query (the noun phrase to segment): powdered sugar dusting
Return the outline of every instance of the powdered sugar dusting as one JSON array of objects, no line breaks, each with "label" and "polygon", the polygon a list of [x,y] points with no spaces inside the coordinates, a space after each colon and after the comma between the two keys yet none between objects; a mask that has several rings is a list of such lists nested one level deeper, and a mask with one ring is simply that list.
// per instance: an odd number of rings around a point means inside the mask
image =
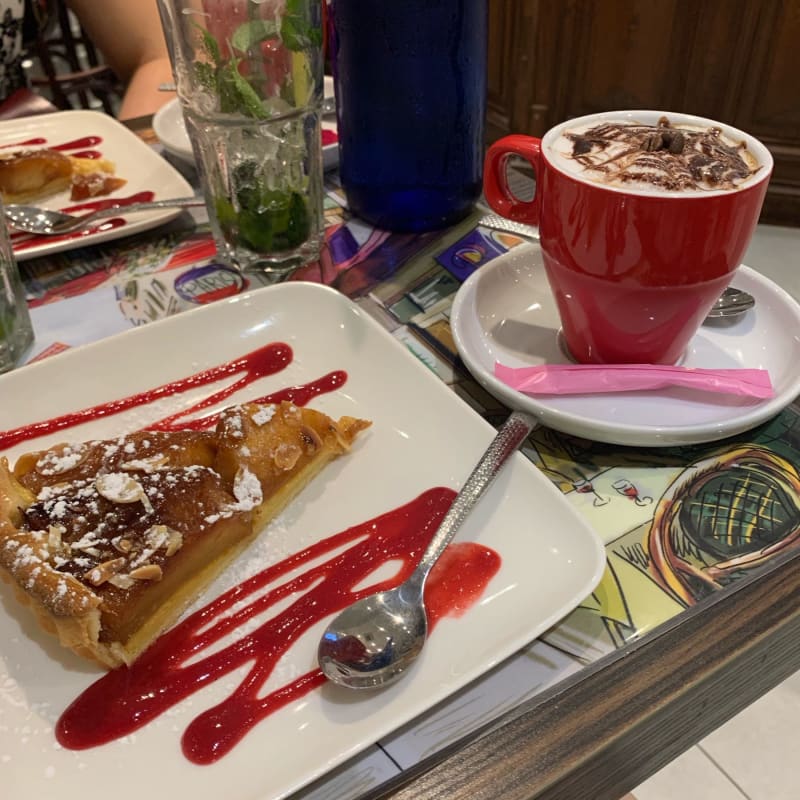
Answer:
[{"label": "powdered sugar dusting", "polygon": [[263,499],[263,494],[261,485],[256,475],[245,466],[239,469],[235,478],[233,488],[233,492],[238,502],[237,509],[243,511],[247,511],[251,510],[260,504]]},{"label": "powdered sugar dusting", "polygon": [[261,426],[265,425],[275,416],[277,406],[273,405],[263,405],[255,413],[251,414],[251,418],[256,425]]},{"label": "powdered sugar dusting", "polygon": [[55,475],[64,473],[76,467],[84,458],[87,450],[87,445],[81,443],[65,445],[60,451],[56,450],[48,451],[41,456],[36,464],[36,468],[42,475]]}]

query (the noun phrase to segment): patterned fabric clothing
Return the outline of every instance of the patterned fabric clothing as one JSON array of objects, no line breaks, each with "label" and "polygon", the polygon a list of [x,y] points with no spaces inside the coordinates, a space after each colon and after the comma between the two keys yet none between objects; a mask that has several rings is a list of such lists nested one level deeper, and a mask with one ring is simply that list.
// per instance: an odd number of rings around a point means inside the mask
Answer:
[{"label": "patterned fabric clothing", "polygon": [[28,81],[22,64],[26,54],[25,45],[32,41],[47,18],[48,0],[0,0],[0,102],[16,90],[27,85]]}]

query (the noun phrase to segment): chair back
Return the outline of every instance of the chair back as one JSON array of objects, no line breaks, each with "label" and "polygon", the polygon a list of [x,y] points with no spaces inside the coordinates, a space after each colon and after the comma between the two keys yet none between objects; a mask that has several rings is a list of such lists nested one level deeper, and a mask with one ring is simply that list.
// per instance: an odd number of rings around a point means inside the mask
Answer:
[{"label": "chair back", "polygon": [[28,54],[39,63],[41,75],[34,75],[31,79],[32,88],[50,93],[52,101],[59,109],[92,108],[99,102],[105,112],[113,116],[122,94],[122,84],[110,67],[103,63],[94,45],[76,19],[69,12],[63,0],[49,0],[43,4],[46,18],[36,31],[33,39],[28,45]]}]

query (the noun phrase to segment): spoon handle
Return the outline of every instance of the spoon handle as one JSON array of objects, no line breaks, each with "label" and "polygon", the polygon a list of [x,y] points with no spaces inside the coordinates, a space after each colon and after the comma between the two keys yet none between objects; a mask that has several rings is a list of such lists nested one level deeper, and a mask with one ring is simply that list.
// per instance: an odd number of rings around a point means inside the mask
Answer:
[{"label": "spoon handle", "polygon": [[509,219],[496,214],[487,214],[479,219],[478,224],[485,227],[502,232],[511,233],[532,241],[539,241],[539,232],[537,227]]},{"label": "spoon handle", "polygon": [[205,200],[195,197],[179,198],[150,201],[140,203],[111,205],[80,217],[81,222],[85,224],[95,219],[143,211],[165,208],[176,208],[197,207],[205,205]]},{"label": "spoon handle", "polygon": [[457,495],[409,581],[423,582],[428,572],[461,526],[464,520],[492,482],[503,465],[527,437],[537,422],[533,418],[521,412],[514,412],[505,421]]}]

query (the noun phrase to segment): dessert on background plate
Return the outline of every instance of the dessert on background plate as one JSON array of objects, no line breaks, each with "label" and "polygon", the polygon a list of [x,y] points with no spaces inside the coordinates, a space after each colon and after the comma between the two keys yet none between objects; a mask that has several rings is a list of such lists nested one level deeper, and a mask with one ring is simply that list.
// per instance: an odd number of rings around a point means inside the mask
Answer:
[{"label": "dessert on background plate", "polygon": [[64,154],[56,149],[41,147],[14,150],[0,154],[0,194],[4,203],[27,203],[42,200],[69,189],[71,202],[109,194],[128,183],[125,179],[115,176],[115,164],[107,158],[90,158]]},{"label": "dessert on background plate", "polygon": [[[187,180],[142,139],[115,118],[100,112],[82,109],[56,112],[36,117],[0,120],[0,173],[6,172],[5,181],[0,174],[0,191],[4,202],[37,205],[49,210],[72,212],[87,212],[116,203],[122,206],[153,200],[165,200],[190,196],[195,192]],[[12,245],[17,262],[116,239],[153,228],[181,215],[181,208],[164,208],[127,215],[121,209],[119,217],[103,220],[86,229],[56,236],[34,236],[17,232],[12,232]],[[19,160],[7,157],[27,150],[32,160],[25,172],[19,171]]]},{"label": "dessert on background plate", "polygon": [[20,456],[11,472],[6,459],[0,459],[0,576],[11,582],[19,599],[33,609],[41,626],[74,652],[110,668],[131,663],[167,628],[171,626],[190,603],[330,461],[348,451],[354,439],[371,422],[346,416],[336,421],[321,412],[284,402],[279,405],[235,405],[223,412],[214,431],[141,431],[112,439],[60,445]]}]

